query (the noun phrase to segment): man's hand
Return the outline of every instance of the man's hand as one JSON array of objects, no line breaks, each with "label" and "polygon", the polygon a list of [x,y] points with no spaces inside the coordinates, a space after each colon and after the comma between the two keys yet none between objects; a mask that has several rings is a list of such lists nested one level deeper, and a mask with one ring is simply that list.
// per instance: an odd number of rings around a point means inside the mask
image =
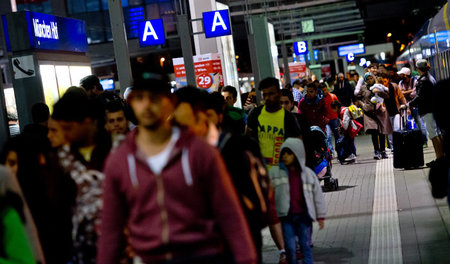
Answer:
[{"label": "man's hand", "polygon": [[319,228],[321,231],[324,227],[324,219],[320,219],[322,220],[318,220]]},{"label": "man's hand", "polygon": [[408,107],[404,104],[400,106],[400,109],[403,110],[407,108]]}]

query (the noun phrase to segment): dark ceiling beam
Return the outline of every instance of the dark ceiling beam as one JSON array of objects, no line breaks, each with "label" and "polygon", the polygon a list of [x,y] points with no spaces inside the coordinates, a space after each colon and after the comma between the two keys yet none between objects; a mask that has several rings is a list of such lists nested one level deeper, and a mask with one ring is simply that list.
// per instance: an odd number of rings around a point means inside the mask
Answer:
[{"label": "dark ceiling beam", "polygon": [[[282,5],[269,7],[265,8],[249,9],[248,12],[246,10],[240,11],[231,11],[231,16],[243,16],[248,14],[250,15],[261,14],[271,12],[287,11],[297,9],[315,6],[335,3],[342,2],[346,1],[344,0],[318,0],[314,1],[310,1],[292,4]],[[245,5],[245,1],[240,1],[242,7],[246,6]],[[230,2],[229,5],[231,7],[232,2]]]}]

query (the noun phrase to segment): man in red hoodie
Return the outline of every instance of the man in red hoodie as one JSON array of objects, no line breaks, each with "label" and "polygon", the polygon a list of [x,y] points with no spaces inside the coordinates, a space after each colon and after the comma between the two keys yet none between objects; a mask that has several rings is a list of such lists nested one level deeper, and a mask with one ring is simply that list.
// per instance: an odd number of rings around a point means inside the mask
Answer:
[{"label": "man in red hoodie", "polygon": [[322,130],[322,131],[326,132],[326,126],[329,121],[326,117],[325,102],[322,95],[318,90],[314,83],[309,83],[307,86],[307,92],[305,97],[303,97],[299,103],[299,113],[305,116],[310,126],[319,126]]},{"label": "man in red hoodie", "polygon": [[257,263],[256,253],[245,218],[233,185],[218,151],[196,136],[173,125],[171,121],[175,103],[168,82],[158,75],[152,79],[137,80],[128,98],[129,102],[138,122],[138,127],[128,135],[123,144],[108,158],[105,169],[105,177],[104,202],[98,260],[98,264],[108,264],[119,263],[124,247],[123,229],[127,226],[129,231],[129,243],[135,255],[133,263],[229,263],[226,248],[230,250],[235,263]]}]

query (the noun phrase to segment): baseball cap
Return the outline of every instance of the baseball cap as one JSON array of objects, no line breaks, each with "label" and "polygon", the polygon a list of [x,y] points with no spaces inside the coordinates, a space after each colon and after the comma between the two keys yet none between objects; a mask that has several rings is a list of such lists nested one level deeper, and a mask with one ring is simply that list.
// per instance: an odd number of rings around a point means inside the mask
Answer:
[{"label": "baseball cap", "polygon": [[401,69],[401,70],[397,72],[398,75],[402,74],[409,75],[407,76],[411,75],[411,72],[409,68],[404,67],[402,68]]},{"label": "baseball cap", "polygon": [[423,59],[421,59],[416,62],[416,67],[421,70],[428,70],[430,67],[427,60]]}]

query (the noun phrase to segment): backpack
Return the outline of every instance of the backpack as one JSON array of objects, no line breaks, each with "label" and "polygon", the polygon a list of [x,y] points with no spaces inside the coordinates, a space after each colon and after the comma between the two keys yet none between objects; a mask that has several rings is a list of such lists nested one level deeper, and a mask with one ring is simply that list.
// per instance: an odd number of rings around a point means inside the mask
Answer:
[{"label": "backpack", "polygon": [[261,229],[265,227],[269,224],[271,217],[271,207],[274,200],[274,191],[269,177],[266,168],[264,167],[257,142],[251,139],[247,136],[236,135],[232,136],[229,133],[221,137],[219,148],[235,187],[248,222],[251,227]]},{"label": "backpack", "polygon": [[[351,116],[353,120],[357,119],[363,116],[364,115],[362,109],[357,107],[354,105],[350,105],[348,108],[350,112]],[[342,113],[343,113],[341,109],[341,115],[342,117]]]}]

